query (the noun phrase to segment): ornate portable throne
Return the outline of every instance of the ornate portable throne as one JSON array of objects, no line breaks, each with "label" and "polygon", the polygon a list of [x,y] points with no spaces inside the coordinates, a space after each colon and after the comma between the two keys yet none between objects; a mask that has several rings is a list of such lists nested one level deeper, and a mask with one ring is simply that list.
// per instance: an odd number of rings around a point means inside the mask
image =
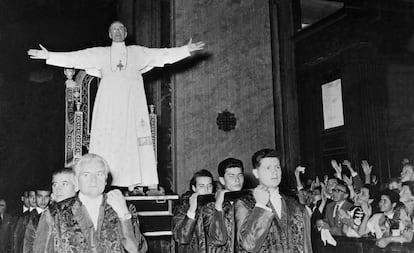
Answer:
[{"label": "ornate portable throne", "polygon": [[[72,166],[83,154],[88,152],[89,148],[91,119],[94,100],[100,79],[89,75],[83,70],[77,71],[73,69],[65,69],[64,73],[67,79],[65,82],[66,89],[65,108],[66,113],[65,126],[65,166]],[[175,245],[172,236],[171,225],[171,221],[173,214],[172,206],[173,201],[178,199],[178,195],[166,195],[162,196],[126,196],[125,198],[128,203],[134,205],[140,218],[141,230],[148,241],[150,251],[165,252],[175,252]],[[155,154],[157,154],[157,116],[154,111],[155,105],[149,105],[151,130]],[[163,250],[159,251],[159,245],[163,245]]]},{"label": "ornate portable throne", "polygon": [[[72,164],[78,160],[83,154],[88,152],[89,148],[90,134],[90,129],[91,125],[93,104],[100,79],[87,74],[84,70],[79,70],[76,74],[76,69],[65,69],[64,73],[67,79],[65,83],[66,88],[65,103],[65,166]],[[157,116],[154,112],[155,108],[154,104],[149,106],[150,112],[150,120],[151,130],[155,154],[157,154]],[[75,80],[72,79],[75,75]]]}]

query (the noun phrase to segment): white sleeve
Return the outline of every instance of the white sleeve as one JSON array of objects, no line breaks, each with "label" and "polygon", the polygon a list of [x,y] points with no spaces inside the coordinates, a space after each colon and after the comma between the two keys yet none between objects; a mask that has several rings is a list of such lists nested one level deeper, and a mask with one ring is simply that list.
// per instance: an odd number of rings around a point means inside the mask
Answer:
[{"label": "white sleeve", "polygon": [[87,69],[93,69],[91,68],[99,69],[101,68],[102,60],[102,56],[106,48],[100,47],[95,48],[91,48],[77,51],[69,52],[49,52],[49,56],[46,62],[49,65],[57,66],[62,67],[68,68]]},{"label": "white sleeve", "polygon": [[166,64],[171,64],[177,62],[190,56],[191,55],[187,45],[186,46],[171,48],[151,48],[141,47],[143,51],[145,60],[145,64],[144,68],[140,70],[142,74],[148,71],[155,67],[162,67]]}]

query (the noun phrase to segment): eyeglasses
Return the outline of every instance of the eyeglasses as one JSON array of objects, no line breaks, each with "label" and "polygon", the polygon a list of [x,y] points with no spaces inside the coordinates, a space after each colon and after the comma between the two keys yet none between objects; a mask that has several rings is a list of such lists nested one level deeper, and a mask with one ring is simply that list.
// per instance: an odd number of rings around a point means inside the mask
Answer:
[{"label": "eyeglasses", "polygon": [[336,189],[336,188],[331,191],[336,192],[348,193],[345,191],[340,189]]}]

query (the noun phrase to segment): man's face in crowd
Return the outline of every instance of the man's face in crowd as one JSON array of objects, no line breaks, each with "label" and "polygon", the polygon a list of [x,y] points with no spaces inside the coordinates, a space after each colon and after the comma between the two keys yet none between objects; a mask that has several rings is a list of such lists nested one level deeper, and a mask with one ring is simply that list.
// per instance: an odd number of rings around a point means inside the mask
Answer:
[{"label": "man's face in crowd", "polygon": [[278,158],[274,157],[267,157],[262,159],[261,158],[260,165],[258,168],[253,170],[254,175],[259,179],[260,184],[270,189],[274,189],[278,187],[281,181],[281,178],[282,174],[280,162]]},{"label": "man's face in crowd", "polygon": [[396,204],[391,202],[390,198],[386,195],[382,195],[379,203],[380,211],[385,213],[393,210]]},{"label": "man's face in crowd", "polygon": [[6,211],[6,201],[4,199],[0,199],[0,214],[4,214]]},{"label": "man's face in crowd", "polygon": [[332,194],[333,193],[333,189],[335,188],[338,183],[337,179],[333,178],[332,178],[328,180],[327,187],[326,186],[328,194]]},{"label": "man's face in crowd", "polygon": [[302,189],[297,192],[297,195],[299,202],[300,203],[304,205],[308,204],[309,199],[309,195],[307,190]]},{"label": "man's face in crowd", "polygon": [[109,36],[112,40],[114,42],[123,42],[125,39],[127,35],[127,31],[125,26],[121,23],[119,22],[115,22],[113,23],[112,23],[109,29]]},{"label": "man's face in crowd", "polygon": [[315,189],[314,191],[313,189],[311,196],[312,202],[316,202],[320,200],[321,200],[322,196],[321,198],[321,191],[319,189]]},{"label": "man's face in crowd", "polygon": [[50,191],[44,190],[37,190],[36,193],[36,200],[37,206],[43,209],[44,209],[48,206],[50,199]]},{"label": "man's face in crowd", "polygon": [[53,176],[52,183],[52,189],[53,197],[56,202],[59,202],[65,199],[75,196],[76,192],[75,183],[75,177],[73,174],[67,173],[61,173]]},{"label": "man's face in crowd", "polygon": [[37,206],[36,199],[36,192],[34,191],[29,191],[29,203],[30,207],[35,207]]},{"label": "man's face in crowd", "polygon": [[414,176],[414,170],[412,166],[410,165],[405,165],[402,170],[401,173],[401,181],[403,182],[410,181],[414,178],[413,174]]},{"label": "man's face in crowd", "polygon": [[28,208],[30,207],[29,198],[29,192],[25,191],[22,197],[21,198],[22,201],[24,206]]},{"label": "man's face in crowd", "polygon": [[368,202],[370,198],[370,193],[368,188],[364,187],[362,187],[360,191],[357,195],[357,201],[358,203],[362,203],[363,202],[368,203]]},{"label": "man's face in crowd", "polygon": [[242,169],[238,167],[236,167],[226,168],[224,176],[219,178],[220,182],[224,185],[226,190],[233,191],[239,191],[242,189],[244,182],[244,175]]},{"label": "man's face in crowd", "polygon": [[193,184],[192,188],[194,192],[200,195],[211,194],[213,191],[213,184],[212,179],[213,178],[201,176],[203,177],[197,177],[195,181],[196,181],[196,185],[194,186]]},{"label": "man's face in crowd", "polygon": [[348,194],[346,190],[346,187],[343,185],[338,184],[338,185],[334,186],[336,187],[332,190],[332,200],[335,202],[339,202],[346,199],[348,196]]},{"label": "man's face in crowd", "polygon": [[400,201],[404,203],[411,201],[413,201],[414,200],[414,196],[413,196],[411,191],[409,187],[410,186],[404,185],[401,190],[399,194],[400,196]]},{"label": "man's face in crowd", "polygon": [[85,161],[79,169],[78,175],[76,175],[79,190],[83,194],[89,197],[94,198],[100,196],[104,191],[106,183],[107,176],[107,172],[105,170],[105,165],[101,161],[97,160]]}]

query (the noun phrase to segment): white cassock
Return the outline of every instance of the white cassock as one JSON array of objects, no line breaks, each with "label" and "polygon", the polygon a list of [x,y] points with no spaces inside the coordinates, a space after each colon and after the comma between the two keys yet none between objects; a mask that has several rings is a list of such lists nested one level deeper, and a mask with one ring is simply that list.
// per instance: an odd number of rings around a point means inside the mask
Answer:
[{"label": "white cassock", "polygon": [[98,47],[63,53],[49,52],[49,57],[46,62],[47,64],[61,67],[83,69],[89,74],[102,78],[97,93],[93,111],[90,144],[89,152],[99,154],[108,162],[113,179],[112,185],[125,187],[137,184],[147,186],[158,184],[158,176],[156,166],[156,162],[151,135],[148,109],[143,82],[142,74],[156,67],[161,67],[167,64],[174,63],[191,55],[187,46],[164,49],[153,49],[140,46],[127,46],[123,43],[112,43],[111,47]]}]

